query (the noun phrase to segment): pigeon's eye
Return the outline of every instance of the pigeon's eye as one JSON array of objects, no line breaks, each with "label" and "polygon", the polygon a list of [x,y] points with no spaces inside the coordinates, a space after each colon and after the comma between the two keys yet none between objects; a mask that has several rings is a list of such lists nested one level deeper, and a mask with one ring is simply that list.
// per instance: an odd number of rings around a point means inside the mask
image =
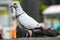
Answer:
[{"label": "pigeon's eye", "polygon": [[15,2],[14,5],[17,5]]}]

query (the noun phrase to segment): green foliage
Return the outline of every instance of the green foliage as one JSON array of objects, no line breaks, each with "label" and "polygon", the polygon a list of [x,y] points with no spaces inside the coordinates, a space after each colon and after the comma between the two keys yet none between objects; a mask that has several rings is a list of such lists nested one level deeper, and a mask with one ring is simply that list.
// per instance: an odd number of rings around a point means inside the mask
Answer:
[{"label": "green foliage", "polygon": [[44,3],[40,1],[39,10],[40,18],[40,22],[43,22],[43,16],[42,11],[46,9],[48,6],[44,4]]},{"label": "green foliage", "polygon": [[39,8],[42,12],[44,10],[49,6],[46,5],[42,2],[40,2]]},{"label": "green foliage", "polygon": [[42,10],[42,11],[46,9],[48,7],[45,5],[41,5],[40,10]]},{"label": "green foliage", "polygon": [[20,0],[12,0],[15,1],[22,1]]},{"label": "green foliage", "polygon": [[14,0],[12,1],[17,1],[21,3],[22,3],[22,0]]}]

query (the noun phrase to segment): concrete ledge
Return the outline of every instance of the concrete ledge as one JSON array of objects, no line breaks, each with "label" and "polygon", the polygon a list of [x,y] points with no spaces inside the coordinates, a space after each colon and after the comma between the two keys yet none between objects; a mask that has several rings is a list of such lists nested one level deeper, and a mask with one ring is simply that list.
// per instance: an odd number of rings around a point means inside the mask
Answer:
[{"label": "concrete ledge", "polygon": [[6,40],[60,40],[60,37],[43,37],[45,38],[40,37],[38,38],[23,38],[11,39],[3,39]]}]

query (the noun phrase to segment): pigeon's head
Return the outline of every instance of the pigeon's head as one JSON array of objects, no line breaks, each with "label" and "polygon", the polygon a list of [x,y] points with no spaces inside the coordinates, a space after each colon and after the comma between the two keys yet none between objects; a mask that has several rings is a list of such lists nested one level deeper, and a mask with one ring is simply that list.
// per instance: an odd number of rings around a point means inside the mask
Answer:
[{"label": "pigeon's head", "polygon": [[13,2],[12,6],[11,6],[15,11],[16,13],[14,14],[18,15],[23,13],[23,10],[19,2]]},{"label": "pigeon's head", "polygon": [[13,2],[13,3],[11,7],[17,8],[20,4],[17,2]]}]

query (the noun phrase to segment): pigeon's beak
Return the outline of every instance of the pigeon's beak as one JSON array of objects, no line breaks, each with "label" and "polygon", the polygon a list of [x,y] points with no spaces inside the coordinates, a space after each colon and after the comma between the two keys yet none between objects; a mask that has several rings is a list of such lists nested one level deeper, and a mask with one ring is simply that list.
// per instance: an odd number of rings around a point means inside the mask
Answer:
[{"label": "pigeon's beak", "polygon": [[14,5],[10,6],[10,8],[14,7],[12,6]]}]

